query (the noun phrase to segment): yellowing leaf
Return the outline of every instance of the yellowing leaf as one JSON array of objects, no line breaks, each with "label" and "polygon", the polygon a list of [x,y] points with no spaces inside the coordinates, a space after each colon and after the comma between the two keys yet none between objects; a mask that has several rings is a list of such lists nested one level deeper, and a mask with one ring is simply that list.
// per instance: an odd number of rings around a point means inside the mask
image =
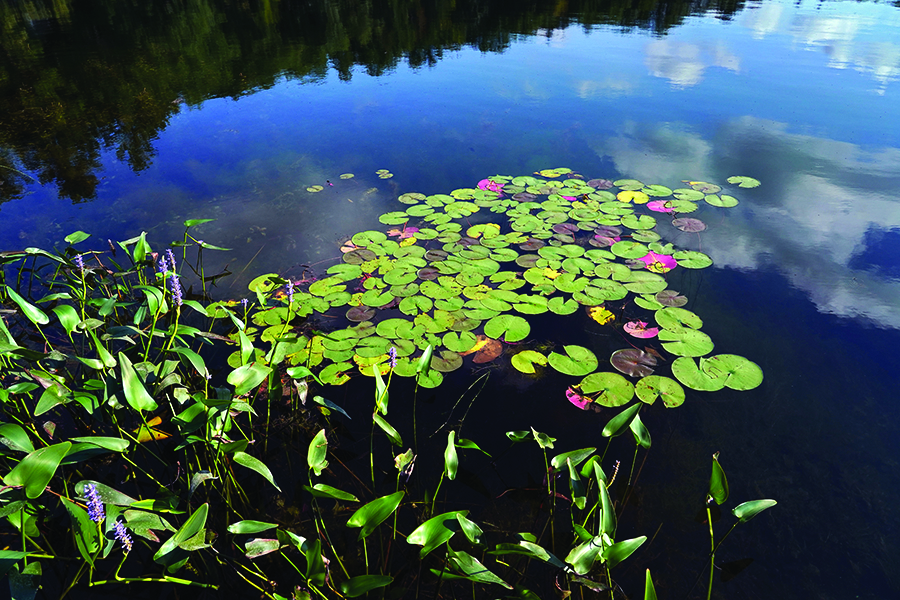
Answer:
[{"label": "yellowing leaf", "polygon": [[146,425],[142,425],[134,431],[134,433],[139,443],[145,443],[152,440],[162,440],[170,437],[170,434],[154,429],[153,427],[161,424],[162,420],[161,417],[157,416],[148,421]]},{"label": "yellowing leaf", "polygon": [[649,201],[649,197],[646,193],[639,191],[626,191],[622,191],[617,194],[617,199],[622,202],[633,202],[636,204],[645,204]]},{"label": "yellowing leaf", "polygon": [[613,321],[615,317],[613,313],[601,306],[596,306],[588,308],[588,313],[589,317],[602,325]]},{"label": "yellowing leaf", "polygon": [[554,279],[560,275],[561,274],[557,271],[548,267],[543,270],[542,275],[550,279]]},{"label": "yellowing leaf", "polygon": [[463,352],[459,352],[460,355],[463,356],[475,353],[479,351],[486,345],[487,345],[490,339],[483,335],[480,334],[476,336],[476,342],[474,346],[468,350]]},{"label": "yellowing leaf", "polygon": [[400,247],[407,247],[413,245],[417,242],[417,239],[414,237],[403,238],[399,243]]}]

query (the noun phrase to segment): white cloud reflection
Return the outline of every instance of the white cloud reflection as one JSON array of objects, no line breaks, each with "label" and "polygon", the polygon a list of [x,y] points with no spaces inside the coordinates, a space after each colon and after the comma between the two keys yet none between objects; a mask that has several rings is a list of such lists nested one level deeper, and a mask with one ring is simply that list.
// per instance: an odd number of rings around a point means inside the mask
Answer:
[{"label": "white cloud reflection", "polygon": [[[710,229],[703,233],[701,249],[711,255],[719,267],[754,269],[775,264],[794,286],[805,291],[820,311],[847,317],[861,317],[883,326],[900,328],[900,279],[896,278],[895,257],[884,257],[891,273],[854,262],[873,232],[900,228],[900,202],[895,193],[900,176],[900,148],[870,151],[848,143],[789,132],[786,125],[747,116],[724,125],[710,141],[683,127],[669,124],[649,130],[626,124],[619,135],[592,144],[598,154],[612,158],[619,172],[647,181],[677,187],[684,178],[721,182],[729,175],[744,174],[760,177],[764,186],[754,190],[736,190],[741,203],[722,217],[705,214]],[[682,236],[676,243],[689,247],[693,241]]]},{"label": "white cloud reflection", "polygon": [[684,88],[696,85],[702,81],[704,73],[709,67],[721,67],[734,72],[740,72],[740,60],[721,41],[711,45],[681,42],[665,38],[649,42],[645,47],[645,64],[653,76],[668,79],[674,87]]}]

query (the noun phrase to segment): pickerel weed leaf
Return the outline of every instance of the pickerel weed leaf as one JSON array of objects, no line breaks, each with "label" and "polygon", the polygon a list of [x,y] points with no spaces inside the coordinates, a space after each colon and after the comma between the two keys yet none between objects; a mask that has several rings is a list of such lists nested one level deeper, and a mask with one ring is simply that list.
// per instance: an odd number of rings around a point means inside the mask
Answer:
[{"label": "pickerel weed leaf", "polygon": [[48,484],[55,474],[62,460],[72,446],[72,442],[64,442],[35,450],[26,455],[12,470],[3,477],[4,484],[10,486],[23,486],[27,497],[32,500],[41,496]]},{"label": "pickerel weed leaf", "polygon": [[745,502],[735,507],[732,512],[742,523],[747,522],[761,512],[777,504],[776,500],[766,499],[759,499],[761,500],[756,500]]},{"label": "pickerel weed leaf", "polygon": [[386,575],[358,575],[345,581],[341,581],[338,586],[344,597],[353,598],[361,596],[372,590],[390,585],[393,581],[393,577]]},{"label": "pickerel weed leaf", "polygon": [[397,509],[405,494],[402,490],[393,494],[375,499],[361,507],[351,516],[347,523],[348,527],[357,527],[361,528],[358,539],[361,540],[370,535],[374,529],[392,514]]},{"label": "pickerel weed leaf", "polygon": [[726,476],[718,460],[719,454],[717,451],[713,456],[712,469],[709,486],[709,497],[713,499],[718,505],[722,505],[727,500],[729,493],[729,488]]},{"label": "pickerel weed leaf", "polygon": [[451,539],[455,533],[461,529],[457,515],[467,516],[468,511],[464,510],[444,513],[427,520],[407,536],[407,544],[423,546],[419,556],[423,558],[433,550]]},{"label": "pickerel weed leaf", "polygon": [[279,492],[281,491],[280,487],[276,484],[273,476],[268,467],[260,460],[244,452],[239,451],[233,453],[233,461],[260,474],[272,484]]}]

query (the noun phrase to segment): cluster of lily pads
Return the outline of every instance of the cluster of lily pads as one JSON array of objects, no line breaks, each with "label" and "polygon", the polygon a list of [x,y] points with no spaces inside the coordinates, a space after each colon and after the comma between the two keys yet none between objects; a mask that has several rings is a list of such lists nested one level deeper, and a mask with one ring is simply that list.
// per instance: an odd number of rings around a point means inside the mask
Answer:
[{"label": "cluster of lily pads", "polygon": [[[667,408],[682,404],[686,395],[682,386],[701,391],[753,389],[764,378],[757,364],[733,354],[711,355],[715,344],[702,330],[702,318],[684,307],[689,299],[670,287],[665,275],[674,268],[704,269],[714,262],[703,252],[676,248],[656,231],[659,219],[669,219],[676,229],[694,234],[707,228],[702,220],[685,216],[705,205],[727,209],[739,201],[713,182],[687,181],[678,189],[631,179],[587,179],[563,167],[517,177],[498,175],[446,194],[405,193],[397,200],[408,208],[384,213],[378,220],[389,229],[358,232],[342,246],[342,262],[327,269],[327,276],[311,282],[289,282],[290,294],[278,291],[285,281],[272,274],[262,275],[249,285],[265,305],[265,297],[278,293],[285,305],[256,313],[248,334],[276,344],[279,352],[290,364],[315,369],[322,384],[341,385],[355,372],[372,377],[374,369],[416,379],[421,387],[438,387],[444,374],[460,368],[470,354],[475,364],[491,362],[506,352],[514,368],[529,375],[545,367],[580,378],[565,394],[577,407],[626,405],[634,396],[651,405],[659,397]],[[545,354],[528,344],[532,316],[547,313],[570,316],[582,309],[598,323],[621,328],[623,343],[632,338],[648,345],[641,349],[634,345],[614,352],[605,371],[593,350],[573,344]],[[285,336],[285,324],[295,316],[343,312],[350,325],[328,332]],[[640,318],[618,324],[614,311],[627,302],[647,312]],[[417,361],[430,345],[434,350],[430,371],[417,372]],[[671,364],[671,377],[654,374],[667,353],[676,357]],[[740,176],[727,179],[733,186],[749,188],[759,185],[756,179]],[[240,351],[230,361],[240,364]]]}]

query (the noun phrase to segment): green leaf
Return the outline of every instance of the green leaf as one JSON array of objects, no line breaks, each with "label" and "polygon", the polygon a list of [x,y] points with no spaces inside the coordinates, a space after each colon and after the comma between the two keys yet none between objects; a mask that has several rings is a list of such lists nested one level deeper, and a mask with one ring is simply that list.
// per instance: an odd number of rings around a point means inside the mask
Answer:
[{"label": "green leaf", "polygon": [[379,414],[376,411],[373,415],[373,420],[385,433],[393,444],[399,447],[403,445],[402,439],[398,431],[392,426]]},{"label": "green leaf", "polygon": [[49,323],[49,317],[40,309],[27,301],[7,285],[5,288],[10,298],[20,307],[27,318],[33,323],[38,326]]},{"label": "green leaf", "polygon": [[128,357],[124,352],[119,352],[119,360],[123,381],[124,394],[129,405],[136,410],[141,411],[154,411],[158,406],[146,389]]},{"label": "green leaf", "polygon": [[326,574],[326,570],[321,552],[321,541],[317,539],[313,543],[308,543],[305,554],[307,564],[307,568],[305,576],[307,580],[314,585],[319,586],[324,585]]},{"label": "green leaf", "polygon": [[554,469],[560,469],[566,465],[567,460],[571,460],[572,464],[576,466],[580,464],[597,450],[593,447],[590,447],[559,454],[553,457],[550,462]]},{"label": "green leaf", "polygon": [[309,468],[313,470],[316,476],[320,476],[322,472],[328,465],[326,458],[328,444],[325,429],[322,429],[315,435],[308,448],[307,461]]},{"label": "green leaf", "polygon": [[460,514],[466,516],[469,511],[453,511],[438,515],[428,520],[415,529],[407,538],[407,543],[422,546],[419,556],[423,558],[430,552],[450,540],[461,527],[456,517]]},{"label": "green leaf", "polygon": [[322,483],[318,483],[311,487],[305,486],[303,487],[315,497],[322,497],[340,500],[359,502],[358,498],[352,494]]},{"label": "green leaf", "polygon": [[759,386],[763,380],[763,373],[761,368],[756,364],[741,356],[730,354],[722,354],[709,357],[702,361],[699,369],[717,381],[724,377],[724,385],[732,389],[742,391],[753,389]]},{"label": "green leaf", "polygon": [[747,522],[761,512],[778,504],[775,500],[767,499],[759,499],[745,502],[735,507],[731,512],[739,519],[741,523]]},{"label": "green leaf", "polygon": [[135,499],[104,484],[91,480],[81,480],[76,483],[74,487],[76,494],[82,498],[86,497],[84,489],[87,484],[93,485],[98,495],[104,504],[110,504],[118,506],[129,506],[136,502]]},{"label": "green leaf", "polygon": [[602,437],[615,437],[623,433],[642,406],[639,402],[623,410],[609,421],[602,431]]},{"label": "green leaf", "polygon": [[344,596],[351,598],[358,597],[366,593],[370,590],[386,586],[393,582],[393,577],[386,575],[360,575],[345,581],[340,582],[338,586]]},{"label": "green leaf", "polygon": [[534,428],[531,428],[531,432],[535,440],[539,446],[543,449],[553,449],[556,438],[551,437],[545,433],[536,431]]},{"label": "green leaf", "polygon": [[547,357],[537,351],[529,350],[524,350],[512,356],[511,360],[512,366],[521,372],[531,374],[535,373],[534,363],[543,366],[547,366],[548,362]]},{"label": "green leaf", "polygon": [[268,467],[264,463],[252,456],[242,451],[238,451],[233,454],[234,461],[239,464],[258,473],[264,477],[281,493],[280,487],[275,482],[272,474]]},{"label": "green leaf", "polygon": [[61,461],[72,446],[71,442],[64,442],[33,451],[23,458],[3,479],[5,485],[14,486],[24,486],[26,495],[30,499],[35,499],[41,496],[50,481],[53,477]]},{"label": "green leaf", "polygon": [[57,316],[60,322],[63,326],[68,336],[71,336],[81,319],[74,307],[66,304],[61,304],[51,309]]},{"label": "green leaf", "polygon": [[599,363],[595,354],[586,348],[575,345],[566,345],[564,348],[565,354],[553,352],[549,355],[548,359],[550,366],[562,373],[575,376],[583,376],[592,372],[597,368]]},{"label": "green leaf", "polygon": [[525,339],[530,333],[530,325],[524,318],[514,315],[505,314],[491,318],[484,326],[484,332],[486,336],[495,339],[502,339],[507,342],[516,342]]},{"label": "green leaf", "polygon": [[184,227],[189,228],[198,225],[214,221],[216,219],[189,219],[184,221]]},{"label": "green leaf", "polygon": [[416,373],[425,376],[429,373],[434,347],[429,344],[418,361],[416,368]]},{"label": "green leaf", "polygon": [[637,444],[646,449],[649,449],[651,445],[651,440],[649,432],[642,422],[639,414],[635,414],[629,425]]},{"label": "green leaf", "polygon": [[600,524],[600,533],[614,538],[617,526],[617,516],[609,494],[605,476],[599,461],[593,464],[594,470],[594,474],[597,480],[598,488],[598,494],[600,498],[602,510]]},{"label": "green leaf", "polygon": [[235,386],[235,396],[241,396],[246,394],[258,386],[267,379],[272,370],[271,368],[260,363],[255,362],[237,368],[227,376],[227,382]]},{"label": "green leaf", "polygon": [[274,523],[270,523],[251,520],[243,520],[232,524],[227,527],[228,531],[233,534],[254,534],[274,528],[278,527],[278,525]]},{"label": "green leaf", "polygon": [[93,566],[94,562],[94,556],[100,546],[100,536],[97,524],[91,520],[87,511],[76,503],[64,498],[63,503],[70,516],[71,528],[79,552],[86,562]]},{"label": "green leaf", "polygon": [[480,583],[492,583],[500,585],[508,589],[514,588],[489,570],[480,562],[476,558],[465,552],[459,551],[448,550],[448,554],[451,563],[457,567],[465,575],[467,579]]},{"label": "green leaf", "polygon": [[376,389],[375,393],[376,411],[384,415],[388,414],[389,393],[388,388],[381,375],[379,364],[373,364],[371,368],[376,381]]},{"label": "green leaf", "polygon": [[450,480],[454,480],[455,479],[458,467],[458,458],[454,441],[455,435],[455,431],[451,430],[448,435],[446,448],[444,454],[445,468],[445,472]]},{"label": "green leaf", "polygon": [[33,445],[26,431],[20,425],[13,423],[0,424],[0,442],[13,450],[29,453],[34,451]]},{"label": "green leaf", "polygon": [[608,547],[602,552],[601,557],[607,564],[607,568],[612,568],[627,558],[641,546],[647,540],[646,536],[640,536],[640,537],[618,542]]},{"label": "green leaf", "polygon": [[91,236],[88,233],[78,230],[66,236],[64,239],[67,243],[74,245],[89,238]]},{"label": "green leaf", "polygon": [[572,500],[575,506],[580,509],[584,509],[586,502],[586,488],[576,468],[573,464],[571,458],[567,458],[566,463],[569,473],[569,484]]},{"label": "green leaf", "polygon": [[732,184],[736,184],[742,188],[753,188],[757,187],[761,184],[760,181],[754,178],[746,176],[732,176],[727,178],[727,181]]},{"label": "green leaf", "polygon": [[483,530],[474,522],[470,520],[463,514],[457,514],[456,517],[464,534],[471,543],[477,545],[482,543]]},{"label": "green leaf", "polygon": [[635,392],[639,399],[648,404],[653,404],[658,396],[662,398],[664,406],[671,408],[679,406],[684,403],[685,395],[684,389],[675,381],[668,377],[653,375],[645,376],[635,384]]},{"label": "green leaf", "polygon": [[180,546],[205,528],[209,507],[206,502],[196,509],[190,517],[159,549],[153,556],[154,561],[165,566],[170,567],[170,571],[179,569],[186,557],[186,552]]},{"label": "green leaf", "polygon": [[590,571],[594,562],[603,549],[602,542],[602,537],[598,536],[577,546],[570,551],[565,560],[566,563],[570,564],[579,575],[583,575]]},{"label": "green leaf", "polygon": [[369,536],[377,526],[390,516],[397,509],[405,494],[402,490],[390,495],[378,498],[366,504],[358,509],[347,522],[347,527],[362,527],[358,537],[359,540]]},{"label": "green leaf", "polygon": [[599,392],[599,395],[594,398],[594,402],[601,406],[612,407],[622,406],[630,402],[634,394],[634,385],[620,374],[611,372],[597,372],[586,376],[579,384],[581,393],[591,395]]},{"label": "green leaf", "polygon": [[719,453],[717,451],[713,456],[712,471],[709,486],[709,497],[716,501],[717,504],[721,505],[726,501],[729,494],[729,490],[726,476],[718,460]]},{"label": "green leaf", "polygon": [[646,570],[645,589],[644,600],[657,600],[657,597],[655,589],[649,569]]},{"label": "green leaf", "polygon": [[[207,380],[211,377],[202,357],[191,349],[184,347],[174,347],[169,350],[178,354],[189,362],[200,376]],[[240,334],[244,334],[241,330]]]}]

